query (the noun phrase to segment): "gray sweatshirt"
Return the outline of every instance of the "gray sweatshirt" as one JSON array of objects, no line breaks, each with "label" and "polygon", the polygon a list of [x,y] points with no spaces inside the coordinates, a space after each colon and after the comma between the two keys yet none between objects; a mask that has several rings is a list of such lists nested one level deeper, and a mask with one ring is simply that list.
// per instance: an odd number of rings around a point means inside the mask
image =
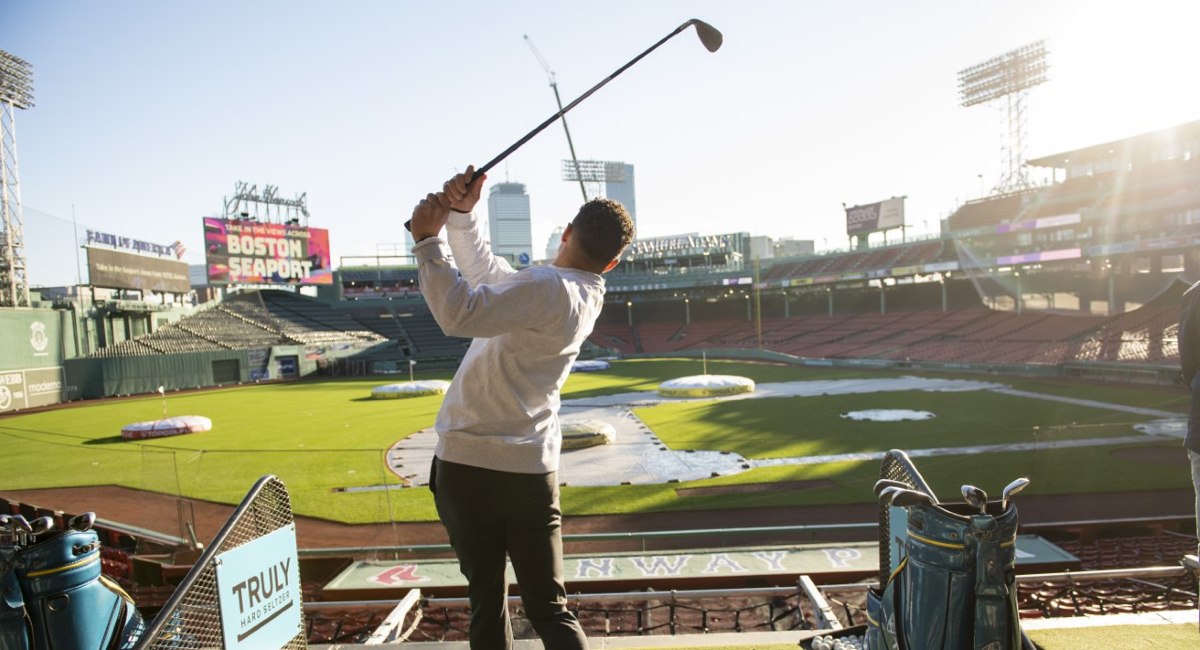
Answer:
[{"label": "gray sweatshirt", "polygon": [[446,239],[429,237],[412,248],[418,263],[420,286],[432,313],[446,335],[474,338],[445,396],[435,426],[439,436],[435,454],[446,461],[507,472],[546,473],[558,470],[562,435],[558,417],[561,388],[580,349],[601,310],[605,288],[603,277],[588,271],[546,265],[515,271],[504,259],[493,256],[479,234],[474,215],[452,212],[446,228]]}]

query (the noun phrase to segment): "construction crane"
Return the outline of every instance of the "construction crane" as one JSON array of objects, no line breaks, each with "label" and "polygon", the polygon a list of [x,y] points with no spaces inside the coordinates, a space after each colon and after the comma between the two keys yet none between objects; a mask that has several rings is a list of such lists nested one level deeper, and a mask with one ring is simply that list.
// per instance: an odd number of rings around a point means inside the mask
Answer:
[{"label": "construction crane", "polygon": [[[559,111],[563,112],[563,107],[558,89],[554,72],[531,40],[528,35],[523,35],[524,40],[536,58],[547,74],[550,87],[553,91]],[[575,151],[565,115],[561,119],[578,180],[585,204],[589,199]]]}]

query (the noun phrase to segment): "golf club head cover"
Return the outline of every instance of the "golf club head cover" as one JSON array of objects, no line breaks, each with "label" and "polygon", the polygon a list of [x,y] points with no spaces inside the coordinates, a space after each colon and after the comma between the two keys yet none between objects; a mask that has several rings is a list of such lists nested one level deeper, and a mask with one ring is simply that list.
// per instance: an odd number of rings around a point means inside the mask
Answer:
[{"label": "golf club head cover", "polygon": [[100,544],[95,530],[80,531],[67,529],[50,533],[35,544],[17,551],[15,561],[15,574],[22,593],[34,650],[114,649],[132,646],[131,635],[140,634],[141,618],[129,596],[113,582],[101,576]]}]

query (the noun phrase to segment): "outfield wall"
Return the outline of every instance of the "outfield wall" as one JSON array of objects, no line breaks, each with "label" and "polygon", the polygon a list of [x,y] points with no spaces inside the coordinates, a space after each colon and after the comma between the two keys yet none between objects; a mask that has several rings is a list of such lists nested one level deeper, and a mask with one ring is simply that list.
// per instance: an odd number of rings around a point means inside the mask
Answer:
[{"label": "outfield wall", "polygon": [[153,355],[68,359],[64,364],[66,379],[65,399],[91,399],[123,395],[154,393],[161,386],[166,390],[182,390],[278,379],[295,379],[316,372],[316,360],[307,359],[303,346],[277,346],[244,350],[205,351],[164,355]]},{"label": "outfield wall", "polygon": [[60,310],[15,308],[0,310],[0,381],[0,413],[59,403],[64,399],[63,359],[69,347],[63,333],[70,329],[69,314]]}]

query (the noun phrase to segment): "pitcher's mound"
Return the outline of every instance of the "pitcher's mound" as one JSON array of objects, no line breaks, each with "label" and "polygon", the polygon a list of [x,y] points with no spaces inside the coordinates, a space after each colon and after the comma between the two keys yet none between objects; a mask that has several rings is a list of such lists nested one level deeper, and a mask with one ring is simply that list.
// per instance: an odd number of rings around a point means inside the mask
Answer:
[{"label": "pitcher's mound", "polygon": [[748,378],[740,376],[720,375],[710,375],[706,374],[682,377],[666,381],[660,384],[657,391],[660,395],[668,397],[686,397],[693,398],[727,396],[753,392],[755,388],[755,382]]}]

